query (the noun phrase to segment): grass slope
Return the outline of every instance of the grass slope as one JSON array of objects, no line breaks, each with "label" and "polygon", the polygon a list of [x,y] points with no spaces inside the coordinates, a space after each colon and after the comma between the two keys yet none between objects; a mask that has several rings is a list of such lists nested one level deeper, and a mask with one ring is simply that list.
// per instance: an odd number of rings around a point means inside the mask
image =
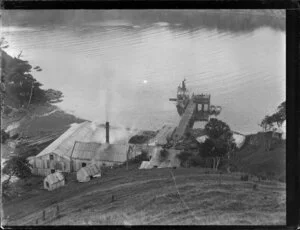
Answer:
[{"label": "grass slope", "polygon": [[266,151],[264,148],[264,133],[258,133],[256,134],[247,136],[244,146],[237,152],[237,163],[239,171],[242,171],[257,175],[264,176],[268,178],[277,179],[281,181],[285,181],[286,171],[286,144],[284,140],[275,140],[270,151]]},{"label": "grass slope", "polygon": [[[136,166],[131,166],[128,171],[123,168],[113,169],[106,172],[102,178],[94,179],[88,183],[79,183],[70,177],[66,186],[51,192],[40,189],[42,181],[37,179],[31,187],[17,198],[11,201],[6,201],[3,206],[5,218],[9,225],[19,225],[34,224],[37,217],[46,207],[60,205],[60,217],[53,220],[46,221],[39,224],[52,225],[84,225],[91,224],[95,225],[110,224],[132,225],[139,224],[168,224],[172,225],[185,224],[222,224],[235,225],[244,224],[248,225],[257,224],[285,224],[285,183],[266,181],[257,182],[251,181],[240,181],[240,174],[227,174],[207,173],[207,170],[198,168],[160,169],[144,170],[138,170]],[[257,190],[253,190],[253,183],[258,185]],[[113,194],[116,201],[110,201]]]}]

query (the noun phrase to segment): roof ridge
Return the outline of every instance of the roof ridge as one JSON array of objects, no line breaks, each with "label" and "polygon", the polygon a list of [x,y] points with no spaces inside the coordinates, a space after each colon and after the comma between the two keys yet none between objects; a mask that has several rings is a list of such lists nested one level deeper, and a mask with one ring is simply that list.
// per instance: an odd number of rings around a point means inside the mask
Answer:
[{"label": "roof ridge", "polygon": [[[67,130],[61,135],[52,143],[48,146],[35,157],[38,157],[43,156],[51,152],[53,152],[58,148],[60,144],[68,138],[70,137],[80,129],[83,125],[87,123],[87,121],[84,122],[79,124],[75,126],[69,126],[71,127]],[[69,134],[69,131],[70,133],[72,129],[72,133]]]}]

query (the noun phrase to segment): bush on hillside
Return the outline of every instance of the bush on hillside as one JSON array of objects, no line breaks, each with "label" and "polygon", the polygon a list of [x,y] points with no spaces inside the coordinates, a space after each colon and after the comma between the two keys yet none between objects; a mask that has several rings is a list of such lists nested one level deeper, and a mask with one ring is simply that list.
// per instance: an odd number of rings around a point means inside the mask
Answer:
[{"label": "bush on hillside", "polygon": [[9,137],[9,134],[4,131],[4,129],[1,129],[1,144],[4,144],[5,143],[8,138],[9,140],[10,135]]},{"label": "bush on hillside", "polygon": [[275,122],[279,128],[280,127],[281,127],[283,123],[286,119],[286,102],[284,101],[277,107],[277,111],[271,115],[266,115],[262,120],[260,124],[264,131],[267,131],[272,129],[274,125]]},{"label": "bush on hillside", "polygon": [[207,124],[205,126],[205,130],[209,137],[212,138],[219,138],[224,135],[230,133],[230,129],[228,125],[224,122],[215,118],[211,118]]},{"label": "bush on hillside", "polygon": [[226,156],[230,157],[236,148],[236,146],[234,142],[233,135],[231,131],[229,126],[224,122],[215,118],[211,118],[207,124],[205,126],[205,130],[209,137],[201,146],[201,155],[204,157],[209,158],[213,160],[213,169],[217,170],[221,162],[224,158]]},{"label": "bush on hillside", "polygon": [[199,155],[195,155],[197,156],[191,156],[190,161],[192,166],[199,166],[205,168],[206,168],[207,164],[206,161],[207,163],[206,159],[205,159]]},{"label": "bush on hillside", "polygon": [[8,179],[4,182],[8,184],[9,184],[10,180],[13,176],[16,176],[22,179],[25,179],[31,176],[31,170],[32,166],[31,166],[26,158],[19,156],[14,156],[5,162],[2,172],[8,175]]},{"label": "bush on hillside", "polygon": [[38,105],[43,104],[51,104],[61,102],[63,96],[62,92],[56,90],[50,89],[46,90],[42,88],[42,84],[35,79],[32,74],[33,70],[34,71],[38,72],[43,70],[38,66],[34,67],[29,64],[28,61],[22,60],[20,55],[14,58],[7,54],[4,50],[0,48],[2,55],[2,63],[1,67],[3,70],[2,77],[3,82],[5,85],[5,92],[9,98],[19,105],[18,108],[25,108],[32,104]]},{"label": "bush on hillside", "polygon": [[248,181],[249,180],[249,176],[247,175],[242,175],[240,178],[240,180],[244,181]]},{"label": "bush on hillside", "polygon": [[185,151],[181,152],[181,153],[177,155],[177,157],[181,162],[181,166],[183,166],[187,167],[188,164],[189,166],[190,160],[193,155],[192,153],[187,151]]}]

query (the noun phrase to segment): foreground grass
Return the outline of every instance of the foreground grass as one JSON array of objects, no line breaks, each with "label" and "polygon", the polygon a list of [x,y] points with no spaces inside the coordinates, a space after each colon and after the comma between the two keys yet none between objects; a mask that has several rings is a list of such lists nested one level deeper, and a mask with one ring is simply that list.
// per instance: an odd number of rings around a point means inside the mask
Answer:
[{"label": "foreground grass", "polygon": [[[65,187],[52,192],[42,191],[16,199],[5,204],[4,209],[5,216],[10,216],[9,225],[25,224],[35,217],[36,213],[49,206],[58,204],[61,208],[60,217],[42,224],[49,225],[140,225],[144,224],[151,225],[163,224],[168,225],[188,224],[207,225],[260,225],[285,224],[285,184],[277,182],[240,181],[240,176],[236,174],[218,174],[212,172],[208,174],[203,170],[195,168],[186,169],[181,168],[176,170],[164,169],[140,170],[134,169],[127,171],[123,169],[112,170],[103,177],[84,184],[80,184],[72,181]],[[253,190],[253,184],[257,184],[257,189]],[[110,199],[113,194],[116,200]]]}]

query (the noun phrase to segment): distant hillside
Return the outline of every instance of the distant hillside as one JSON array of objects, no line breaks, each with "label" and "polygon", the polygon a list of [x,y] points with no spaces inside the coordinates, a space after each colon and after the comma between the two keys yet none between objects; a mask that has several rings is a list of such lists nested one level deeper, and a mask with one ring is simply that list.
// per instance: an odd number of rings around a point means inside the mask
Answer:
[{"label": "distant hillside", "polygon": [[197,26],[204,26],[210,28],[215,28],[223,30],[237,31],[249,31],[264,26],[268,26],[275,29],[285,30],[285,10],[91,10],[87,11],[81,10],[54,10],[35,10],[34,13],[32,11],[20,10],[14,11],[3,11],[3,22],[5,26],[37,26],[67,24],[71,26],[77,26],[91,21],[122,20],[129,21],[136,24],[153,23],[162,21],[170,23],[181,23],[184,27]]},{"label": "distant hillside", "polygon": [[286,145],[285,140],[279,140],[273,139],[273,143],[270,151],[266,151],[264,148],[264,141],[267,135],[263,132],[251,135],[247,135],[244,146],[236,153],[236,163],[238,170],[265,177],[278,179],[281,181],[285,181],[286,171]]}]

